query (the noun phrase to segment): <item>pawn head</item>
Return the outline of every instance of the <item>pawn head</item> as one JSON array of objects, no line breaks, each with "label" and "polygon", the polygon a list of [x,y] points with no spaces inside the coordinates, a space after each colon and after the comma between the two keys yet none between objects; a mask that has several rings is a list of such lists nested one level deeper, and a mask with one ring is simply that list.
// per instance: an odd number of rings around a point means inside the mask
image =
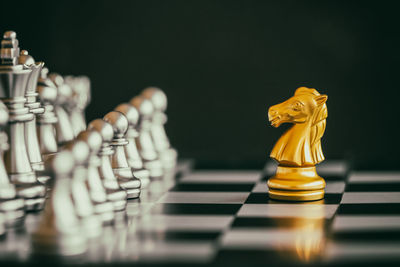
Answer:
[{"label": "pawn head", "polygon": [[102,139],[101,134],[96,131],[90,130],[86,130],[81,132],[80,132],[77,137],[77,139],[83,141],[87,144],[89,148],[92,153],[96,153],[100,150],[102,143]]},{"label": "pawn head", "polygon": [[71,98],[73,94],[73,92],[70,86],[65,83],[63,77],[60,75],[56,73],[52,73],[48,75],[48,76],[52,82],[56,85],[57,89],[58,96],[57,99],[57,103],[64,104],[64,103],[71,104],[70,101]]},{"label": "pawn head", "polygon": [[49,86],[48,84],[40,83],[39,83],[36,89],[39,95],[39,97],[42,102],[49,103],[53,103],[56,101],[58,93],[57,92],[57,88],[54,86]]},{"label": "pawn head", "polygon": [[62,76],[60,74],[56,73],[51,73],[46,76],[58,87],[62,85],[63,83],[64,85],[64,80]]},{"label": "pawn head", "polygon": [[111,124],[102,119],[96,119],[91,122],[90,122],[88,126],[88,130],[92,130],[96,131],[101,134],[104,143],[105,142],[111,142],[113,138],[114,134],[114,132],[113,128]]},{"label": "pawn head", "polygon": [[74,159],[73,153],[67,150],[63,150],[58,153],[48,161],[46,163],[45,161],[46,167],[46,169],[48,169],[53,173],[57,175],[67,175],[71,173],[74,167],[75,162]]},{"label": "pawn head", "polygon": [[127,132],[129,123],[125,115],[120,112],[116,111],[111,111],[104,116],[103,119],[111,125],[113,129],[114,134],[114,138],[123,138]]},{"label": "pawn head", "polygon": [[76,140],[68,142],[65,146],[64,146],[66,150],[70,151],[74,157],[75,163],[79,164],[83,164],[87,161],[89,157],[90,151],[89,147],[87,143],[81,140]]},{"label": "pawn head", "polygon": [[145,98],[151,101],[153,105],[155,110],[163,112],[166,110],[167,106],[167,99],[166,95],[160,88],[156,87],[148,87],[143,90],[142,95]]},{"label": "pawn head", "polygon": [[135,107],[128,103],[124,103],[119,105],[115,108],[115,111],[118,111],[124,114],[128,120],[129,126],[134,127],[136,126],[139,120],[139,113],[137,109]]},{"label": "pawn head", "polygon": [[140,96],[136,96],[130,100],[130,104],[134,106],[139,112],[140,116],[145,119],[147,119],[151,118],[154,112],[154,108],[152,102],[149,100],[145,98]]},{"label": "pawn head", "polygon": [[24,65],[28,66],[29,67],[35,65],[35,61],[33,57],[29,55],[28,51],[26,50],[22,50],[18,58],[18,63]]}]

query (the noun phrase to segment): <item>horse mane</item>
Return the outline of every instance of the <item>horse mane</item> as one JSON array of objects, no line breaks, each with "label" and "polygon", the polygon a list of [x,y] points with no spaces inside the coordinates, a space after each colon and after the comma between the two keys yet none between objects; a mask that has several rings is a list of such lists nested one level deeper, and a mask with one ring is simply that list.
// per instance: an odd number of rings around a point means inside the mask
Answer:
[{"label": "horse mane", "polygon": [[[327,107],[325,103],[322,105],[317,107],[314,113],[312,120],[310,135],[310,139],[311,153],[314,159],[314,162],[318,163],[324,161],[324,156],[322,150],[320,141],[325,131],[326,125],[327,111]],[[321,94],[314,88],[301,87],[296,90],[295,95],[308,95],[314,98],[315,97]]]}]

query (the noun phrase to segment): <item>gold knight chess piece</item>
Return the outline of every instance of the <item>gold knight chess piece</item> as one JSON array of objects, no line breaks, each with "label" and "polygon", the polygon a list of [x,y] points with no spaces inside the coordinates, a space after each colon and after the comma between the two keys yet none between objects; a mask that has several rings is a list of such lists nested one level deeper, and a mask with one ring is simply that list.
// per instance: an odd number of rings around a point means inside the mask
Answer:
[{"label": "gold knight chess piece", "polygon": [[283,123],[293,123],[294,125],[282,135],[275,145],[270,155],[279,164],[275,175],[268,180],[269,197],[273,199],[292,201],[309,201],[322,199],[324,196],[325,180],[317,174],[315,165],[323,161],[324,157],[322,150],[320,141],[325,131],[327,114],[327,95],[322,95],[314,88],[299,87],[292,97],[282,103],[270,107],[268,111],[268,117],[270,122],[273,127],[278,127]]}]

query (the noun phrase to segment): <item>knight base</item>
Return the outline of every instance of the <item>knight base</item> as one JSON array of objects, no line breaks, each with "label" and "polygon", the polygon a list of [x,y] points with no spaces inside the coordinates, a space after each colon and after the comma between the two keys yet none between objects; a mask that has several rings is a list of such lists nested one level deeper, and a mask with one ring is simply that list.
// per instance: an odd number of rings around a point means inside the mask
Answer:
[{"label": "knight base", "polygon": [[325,183],[324,179],[317,174],[315,166],[311,167],[296,167],[278,166],[275,176],[272,177],[268,180],[269,196],[272,199],[290,201],[310,201],[319,200],[324,198],[324,193]]}]

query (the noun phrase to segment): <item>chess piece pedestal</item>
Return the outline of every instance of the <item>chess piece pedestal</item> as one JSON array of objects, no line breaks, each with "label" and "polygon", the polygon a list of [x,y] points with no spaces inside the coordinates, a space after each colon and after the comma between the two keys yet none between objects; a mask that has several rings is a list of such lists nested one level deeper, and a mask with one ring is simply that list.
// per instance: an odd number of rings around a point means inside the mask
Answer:
[{"label": "chess piece pedestal", "polygon": [[324,179],[317,174],[315,166],[309,167],[296,167],[278,166],[276,174],[268,180],[269,197],[273,199],[291,201],[312,201],[324,198],[324,193],[325,183]]},{"label": "chess piece pedestal", "polygon": [[134,176],[132,170],[129,166],[125,156],[124,146],[128,143],[126,140],[118,140],[114,139],[111,145],[115,148],[115,152],[112,157],[112,166],[114,174],[120,181],[121,187],[126,189],[128,198],[131,199],[140,197],[141,187],[141,183],[139,179]]},{"label": "chess piece pedestal", "polygon": [[103,184],[106,190],[108,200],[113,203],[114,211],[120,211],[125,210],[127,203],[127,198],[128,194],[125,189],[120,186],[114,174],[111,164],[110,158],[114,152],[110,146],[110,149],[102,149],[99,154],[100,159],[101,163],[99,167],[99,171],[102,178]]}]

